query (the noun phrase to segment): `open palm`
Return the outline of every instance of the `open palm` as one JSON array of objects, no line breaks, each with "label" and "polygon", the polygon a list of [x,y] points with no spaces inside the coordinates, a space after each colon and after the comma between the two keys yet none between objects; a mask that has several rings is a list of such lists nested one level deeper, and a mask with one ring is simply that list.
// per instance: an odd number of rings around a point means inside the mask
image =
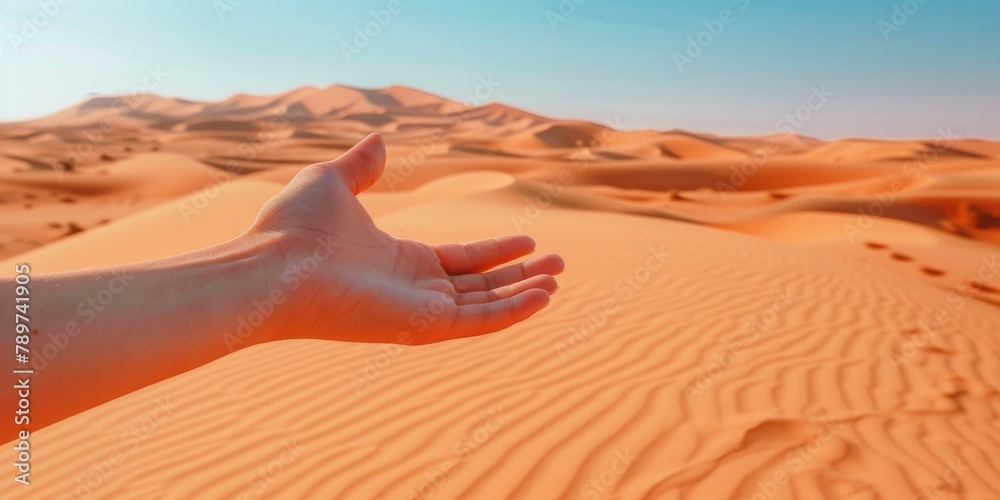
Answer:
[{"label": "open palm", "polygon": [[498,331],[524,319],[545,307],[558,287],[553,276],[564,269],[561,257],[548,255],[489,271],[533,251],[535,244],[528,236],[507,236],[466,243],[431,245],[394,237],[378,229],[356,196],[379,180],[386,160],[385,145],[378,135],[372,134],[335,160],[306,167],[284,189],[263,208],[254,227],[278,234],[284,257],[284,271],[277,279],[296,288],[284,319],[286,336],[369,342],[423,344]]}]

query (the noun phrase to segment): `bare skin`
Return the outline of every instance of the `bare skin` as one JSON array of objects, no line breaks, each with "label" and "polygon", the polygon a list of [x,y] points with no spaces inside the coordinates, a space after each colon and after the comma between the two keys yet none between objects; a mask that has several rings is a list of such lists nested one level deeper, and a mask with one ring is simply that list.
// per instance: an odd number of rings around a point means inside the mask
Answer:
[{"label": "bare skin", "polygon": [[[209,248],[144,263],[48,275],[31,273],[29,315],[31,330],[30,424],[16,424],[14,418],[19,398],[15,389],[0,390],[4,415],[0,415],[0,441],[12,440],[20,429],[36,430],[121,396],[205,364],[234,351],[267,342],[286,339],[316,339],[420,345],[495,332],[527,318],[545,307],[558,287],[553,276],[563,270],[563,259],[553,254],[502,267],[534,250],[534,242],[526,236],[508,236],[460,244],[431,245],[394,237],[379,230],[356,197],[380,178],[386,157],[382,138],[373,134],[334,161],[307,166],[263,208],[254,224],[237,238]],[[30,367],[14,361],[15,280],[0,277],[0,322],[3,326],[0,367],[15,384],[13,370]]]}]

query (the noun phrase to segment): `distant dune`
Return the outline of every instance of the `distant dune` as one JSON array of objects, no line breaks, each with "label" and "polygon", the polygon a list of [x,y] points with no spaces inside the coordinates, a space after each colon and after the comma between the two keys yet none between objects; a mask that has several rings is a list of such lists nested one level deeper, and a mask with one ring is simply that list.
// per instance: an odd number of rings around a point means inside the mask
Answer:
[{"label": "distant dune", "polygon": [[[262,204],[303,166],[335,157],[370,131],[382,132],[390,148],[386,174],[361,200],[386,232],[435,243],[523,232],[564,256],[568,266],[550,310],[501,334],[417,348],[302,341],[257,346],[32,433],[37,479],[28,494],[10,481],[0,484],[1,498],[843,498],[911,498],[929,490],[948,498],[999,498],[1000,485],[1000,143],[951,137],[904,141],[849,139],[828,142],[801,136],[725,137],[681,131],[617,130],[602,124],[549,118],[494,102],[473,108],[419,90],[398,86],[377,90],[304,87],[270,97],[240,94],[216,103],[158,97],[97,97],[42,119],[0,125],[0,271],[12,275],[14,262],[29,261],[37,274],[151,259],[217,243],[242,232]],[[138,443],[122,437],[147,421],[163,400],[173,406]],[[105,477],[100,466],[117,450],[126,458]]]}]

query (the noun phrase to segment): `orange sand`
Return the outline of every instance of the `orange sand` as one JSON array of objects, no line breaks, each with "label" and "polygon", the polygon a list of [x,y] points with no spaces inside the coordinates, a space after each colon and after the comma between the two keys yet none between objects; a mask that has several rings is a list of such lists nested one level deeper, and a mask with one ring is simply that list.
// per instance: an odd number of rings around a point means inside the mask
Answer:
[{"label": "orange sand", "polygon": [[[293,340],[248,349],[33,433],[33,486],[0,483],[1,498],[822,498],[910,498],[926,490],[950,499],[1000,497],[1000,275],[992,263],[1000,261],[1000,144],[969,139],[825,142],[798,136],[725,138],[674,131],[616,131],[597,124],[550,119],[498,104],[467,110],[445,99],[401,86],[377,90],[306,87],[276,96],[238,95],[216,104],[146,96],[121,117],[112,98],[96,98],[44,119],[0,126],[0,271],[12,275],[14,262],[31,262],[35,274],[144,260],[201,247],[236,236],[301,165],[333,158],[370,130],[381,132],[391,148],[385,176],[362,200],[383,229],[400,236],[442,243],[524,231],[543,249],[563,254],[568,266],[550,309],[500,334],[417,348]],[[91,139],[105,117],[114,125],[97,142]],[[66,152],[89,144],[93,151],[71,161]]]}]

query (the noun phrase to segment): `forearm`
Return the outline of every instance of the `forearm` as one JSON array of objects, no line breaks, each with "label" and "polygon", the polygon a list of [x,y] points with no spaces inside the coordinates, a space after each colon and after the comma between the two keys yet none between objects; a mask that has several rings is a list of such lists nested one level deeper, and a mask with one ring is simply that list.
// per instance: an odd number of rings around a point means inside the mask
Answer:
[{"label": "forearm", "polygon": [[[15,361],[14,301],[16,282],[6,277],[0,283],[3,354],[0,365],[9,376],[16,369],[32,368],[30,424],[16,425],[13,417],[17,402],[17,391],[7,388],[0,397],[11,413],[0,417],[0,430],[5,440],[14,437],[15,429],[26,428],[34,430],[123,395],[220,358],[231,351],[235,344],[225,336],[234,334],[240,319],[252,314],[254,301],[268,300],[270,276],[275,270],[274,240],[258,235],[241,237],[210,248],[150,262],[101,269],[46,275],[33,268],[30,285],[30,367]],[[270,338],[269,326],[274,318],[267,318],[253,333],[240,332],[239,348]]]}]

